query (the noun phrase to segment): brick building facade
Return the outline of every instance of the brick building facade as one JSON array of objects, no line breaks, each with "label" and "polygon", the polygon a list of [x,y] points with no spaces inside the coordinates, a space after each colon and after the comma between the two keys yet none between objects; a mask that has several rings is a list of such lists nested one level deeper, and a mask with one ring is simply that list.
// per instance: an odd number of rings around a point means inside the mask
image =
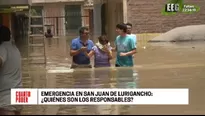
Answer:
[{"label": "brick building facade", "polygon": [[189,25],[204,24],[205,22],[205,1],[203,0],[184,0],[184,3],[187,4],[191,4],[196,5],[200,7],[200,11],[196,13],[192,14],[182,14],[182,13],[170,16],[163,16],[161,13],[162,8],[164,7],[167,1],[168,0],[127,0],[127,21],[133,23],[134,33],[162,33],[170,30],[176,27],[184,26]]}]

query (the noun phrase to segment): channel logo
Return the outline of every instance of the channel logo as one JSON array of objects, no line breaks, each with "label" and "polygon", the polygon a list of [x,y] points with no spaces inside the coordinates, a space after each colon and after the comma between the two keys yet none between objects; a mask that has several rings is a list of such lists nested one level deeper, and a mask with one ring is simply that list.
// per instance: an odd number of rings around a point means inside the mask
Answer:
[{"label": "channel logo", "polygon": [[37,95],[38,90],[36,89],[11,89],[11,104],[14,105],[23,105],[30,104],[28,105],[37,104],[38,100],[37,102],[38,94]]}]

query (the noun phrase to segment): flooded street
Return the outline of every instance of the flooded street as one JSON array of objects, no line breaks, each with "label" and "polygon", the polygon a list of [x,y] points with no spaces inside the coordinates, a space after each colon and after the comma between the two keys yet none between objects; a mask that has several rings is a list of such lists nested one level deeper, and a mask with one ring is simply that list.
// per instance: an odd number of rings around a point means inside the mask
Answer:
[{"label": "flooded street", "polygon": [[[135,56],[135,67],[132,69],[117,69],[114,67],[108,69],[93,69],[71,70],[70,65],[72,60],[69,54],[69,50],[70,42],[73,37],[63,38],[46,39],[47,66],[33,65],[28,65],[26,58],[26,47],[22,46],[19,47],[23,57],[22,57],[23,83],[25,88],[189,88],[190,94],[190,101],[189,105],[174,106],[174,105],[169,106],[141,105],[132,106],[128,105],[122,106],[118,105],[80,106],[69,105],[53,106],[25,106],[22,112],[24,114],[45,115],[43,114],[60,115],[78,115],[82,114],[86,115],[101,114],[120,115],[127,114],[125,115],[140,114],[205,114],[205,73],[205,49],[204,42],[176,43],[150,43],[145,46],[140,44],[138,47],[138,52]],[[112,65],[114,66],[115,60],[112,60]]]}]

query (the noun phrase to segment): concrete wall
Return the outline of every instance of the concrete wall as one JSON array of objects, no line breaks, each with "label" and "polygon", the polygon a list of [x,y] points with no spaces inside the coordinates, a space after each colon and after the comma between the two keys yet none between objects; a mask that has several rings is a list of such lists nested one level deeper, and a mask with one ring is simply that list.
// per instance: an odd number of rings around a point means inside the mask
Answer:
[{"label": "concrete wall", "polygon": [[193,14],[179,14],[171,16],[163,16],[161,13],[162,8],[164,7],[167,1],[168,0],[127,0],[128,10],[128,22],[134,23],[133,24],[133,29],[134,33],[159,33],[168,31],[176,27],[188,25],[199,24],[204,24],[205,22],[205,1],[203,0],[184,0],[185,4],[192,4],[200,6],[200,12]]},{"label": "concrete wall", "polygon": [[31,0],[0,0],[0,5],[26,5],[31,4]]},{"label": "concrete wall", "polygon": [[101,30],[102,32],[101,27],[102,29],[101,25],[102,27],[101,22],[101,5],[102,7],[101,3],[96,3],[98,4],[94,4],[93,17],[94,21],[93,25],[94,23],[94,28],[93,32],[94,30],[93,34],[94,32],[93,38],[94,36],[94,39],[101,35]]}]

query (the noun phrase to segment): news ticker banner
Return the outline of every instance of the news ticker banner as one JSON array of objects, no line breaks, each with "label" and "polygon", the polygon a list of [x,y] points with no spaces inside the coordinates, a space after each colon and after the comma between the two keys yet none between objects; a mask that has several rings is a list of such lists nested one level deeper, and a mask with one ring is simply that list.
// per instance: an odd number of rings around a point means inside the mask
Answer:
[{"label": "news ticker banner", "polygon": [[135,105],[188,105],[189,103],[189,89],[11,89],[11,104],[14,105],[83,105]]}]

